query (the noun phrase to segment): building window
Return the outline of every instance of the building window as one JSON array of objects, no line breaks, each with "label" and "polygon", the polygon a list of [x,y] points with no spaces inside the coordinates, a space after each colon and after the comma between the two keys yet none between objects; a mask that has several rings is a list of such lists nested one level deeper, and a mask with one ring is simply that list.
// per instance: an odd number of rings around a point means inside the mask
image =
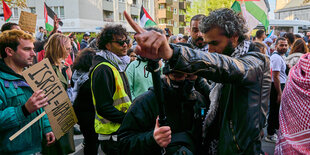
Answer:
[{"label": "building window", "polygon": [[148,7],[148,0],[142,0],[142,4],[144,7]]},{"label": "building window", "polygon": [[119,0],[119,2],[123,2],[124,4],[125,0]]},{"label": "building window", "polygon": [[59,18],[64,18],[65,17],[64,14],[64,7],[62,6],[53,6],[55,7],[51,7],[51,8]]},{"label": "building window", "polygon": [[124,21],[125,19],[123,15],[123,13],[119,13],[119,21]]},{"label": "building window", "polygon": [[171,25],[172,24],[171,20],[168,20],[168,24]]},{"label": "building window", "polygon": [[172,8],[169,6],[167,6],[167,10],[170,11],[172,11]]},{"label": "building window", "polygon": [[36,14],[36,8],[34,7],[29,7],[31,13]]},{"label": "building window", "polygon": [[19,18],[19,15],[18,8],[12,8],[12,18]]},{"label": "building window", "polygon": [[174,8],[173,10],[174,14],[177,14],[177,8]]},{"label": "building window", "polygon": [[131,15],[131,18],[136,22],[138,22],[138,16],[136,15]]},{"label": "building window", "polygon": [[174,27],[178,27],[177,22],[174,22]]},{"label": "building window", "polygon": [[109,11],[103,10],[103,20],[107,22],[113,22],[114,21],[113,18],[113,11]]},{"label": "building window", "polygon": [[164,4],[160,4],[159,7],[159,9],[165,9],[165,5]]},{"label": "building window", "polygon": [[166,23],[165,19],[159,19],[159,24],[165,24]]}]

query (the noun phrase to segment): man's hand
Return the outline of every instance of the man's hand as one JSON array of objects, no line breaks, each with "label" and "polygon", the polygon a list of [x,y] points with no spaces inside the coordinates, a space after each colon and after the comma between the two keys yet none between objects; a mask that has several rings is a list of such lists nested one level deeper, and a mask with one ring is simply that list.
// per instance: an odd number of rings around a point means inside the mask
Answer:
[{"label": "man's hand", "polygon": [[161,147],[166,148],[171,141],[171,130],[169,126],[165,126],[159,127],[158,118],[156,120],[156,124],[154,129],[153,136],[157,144]]},{"label": "man's hand", "polygon": [[282,93],[278,93],[277,99],[277,103],[280,104],[281,103],[281,99]]},{"label": "man's hand", "polygon": [[50,133],[46,133],[47,146],[49,146],[51,144],[55,142],[55,137],[53,132],[48,132]]},{"label": "man's hand", "polygon": [[54,29],[58,30],[59,26],[59,22],[60,20],[55,14],[54,17]]},{"label": "man's hand", "polygon": [[32,113],[43,107],[44,107],[49,104],[47,102],[47,97],[45,97],[45,95],[42,90],[39,90],[33,93],[33,94],[28,100],[25,104],[25,107],[29,113]]},{"label": "man's hand", "polygon": [[124,10],[124,14],[126,19],[131,26],[137,33],[135,36],[135,38],[138,44],[136,47],[136,52],[143,57],[145,57],[151,59],[155,59],[162,58],[166,60],[170,59],[172,57],[173,51],[170,47],[167,40],[165,36],[157,32],[153,31],[147,31],[142,28],[136,23],[133,20]]}]

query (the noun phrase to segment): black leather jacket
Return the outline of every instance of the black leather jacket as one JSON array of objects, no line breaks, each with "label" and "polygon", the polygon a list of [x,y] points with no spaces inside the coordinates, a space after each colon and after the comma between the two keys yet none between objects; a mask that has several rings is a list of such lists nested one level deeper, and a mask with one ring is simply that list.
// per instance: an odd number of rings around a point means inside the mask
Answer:
[{"label": "black leather jacket", "polygon": [[223,86],[219,102],[220,132],[218,151],[219,154],[261,154],[261,144],[259,134],[265,123],[271,84],[270,69],[270,64],[269,59],[266,55],[259,53],[259,51],[252,43],[247,54],[239,58],[234,58],[220,54],[214,53],[202,52],[175,45],[170,45],[173,49],[173,56],[166,65],[170,65],[171,68],[178,71],[188,73],[194,73],[200,76],[218,83],[222,83]]}]

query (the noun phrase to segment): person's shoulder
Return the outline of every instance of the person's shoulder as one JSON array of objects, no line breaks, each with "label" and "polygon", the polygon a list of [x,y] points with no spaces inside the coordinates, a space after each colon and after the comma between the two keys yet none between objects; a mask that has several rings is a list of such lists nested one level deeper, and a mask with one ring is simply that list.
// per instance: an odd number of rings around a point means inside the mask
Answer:
[{"label": "person's shoulder", "polygon": [[156,97],[154,91],[151,89],[149,89],[149,90],[135,98],[135,100],[133,101],[130,109],[141,109],[141,108],[143,109],[147,109],[154,106],[157,106],[156,101]]}]

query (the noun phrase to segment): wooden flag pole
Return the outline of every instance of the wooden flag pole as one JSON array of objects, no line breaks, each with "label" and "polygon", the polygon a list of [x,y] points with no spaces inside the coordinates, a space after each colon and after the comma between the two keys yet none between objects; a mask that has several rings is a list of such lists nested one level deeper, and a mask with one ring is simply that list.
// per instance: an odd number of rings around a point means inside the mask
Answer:
[{"label": "wooden flag pole", "polygon": [[32,125],[35,123],[47,113],[45,111],[39,115],[34,119],[22,128],[9,138],[10,141],[14,140],[14,139],[22,133]]}]

